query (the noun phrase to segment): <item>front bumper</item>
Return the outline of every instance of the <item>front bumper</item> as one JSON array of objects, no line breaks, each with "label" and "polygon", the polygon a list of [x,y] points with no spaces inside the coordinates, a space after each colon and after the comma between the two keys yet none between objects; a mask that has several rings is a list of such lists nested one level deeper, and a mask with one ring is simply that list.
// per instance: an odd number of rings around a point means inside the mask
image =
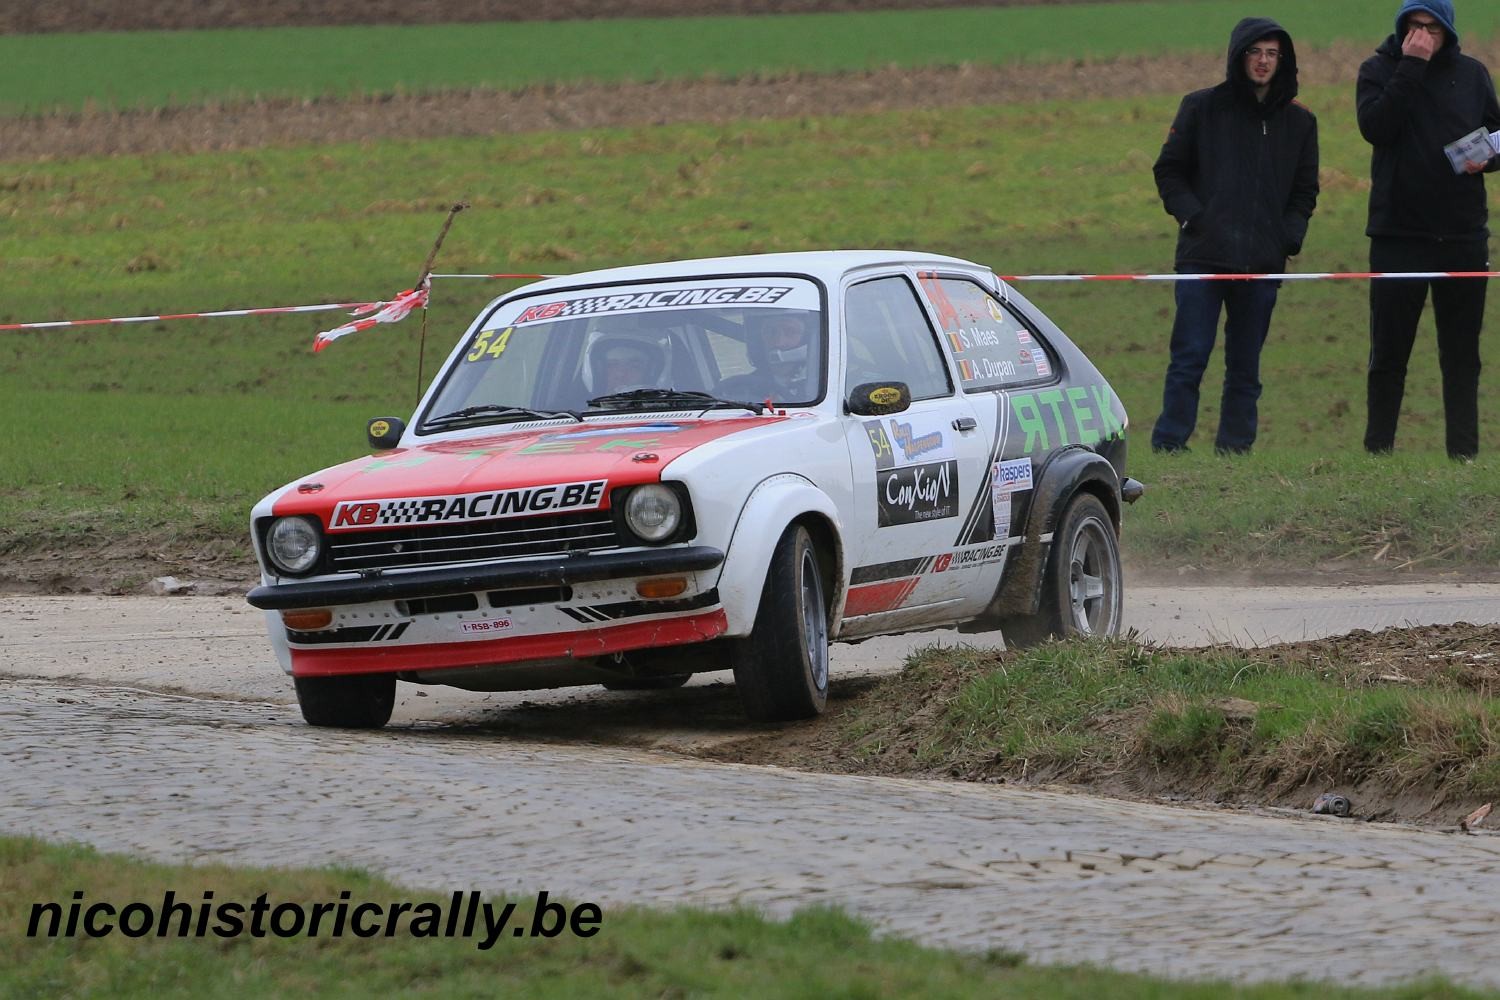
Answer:
[{"label": "front bumper", "polygon": [[259,586],[247,593],[246,602],[263,610],[286,610],[349,605],[440,596],[485,590],[540,586],[553,586],[709,570],[723,564],[724,552],[705,545],[621,552],[583,553],[575,555],[364,576]]}]

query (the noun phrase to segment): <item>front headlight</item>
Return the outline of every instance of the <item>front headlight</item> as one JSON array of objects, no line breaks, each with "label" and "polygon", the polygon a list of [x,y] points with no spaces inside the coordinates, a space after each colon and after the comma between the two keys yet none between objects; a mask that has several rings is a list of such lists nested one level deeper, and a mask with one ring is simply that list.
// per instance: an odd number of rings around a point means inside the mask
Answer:
[{"label": "front headlight", "polygon": [[305,572],[315,565],[321,556],[322,540],[317,523],[311,518],[299,516],[279,518],[273,522],[266,536],[266,549],[270,560],[277,569],[288,574],[297,574]]},{"label": "front headlight", "polygon": [[626,524],[630,531],[645,542],[652,543],[661,542],[671,537],[682,524],[682,504],[678,496],[672,489],[660,484],[648,484],[632,489],[626,501],[624,515]]}]

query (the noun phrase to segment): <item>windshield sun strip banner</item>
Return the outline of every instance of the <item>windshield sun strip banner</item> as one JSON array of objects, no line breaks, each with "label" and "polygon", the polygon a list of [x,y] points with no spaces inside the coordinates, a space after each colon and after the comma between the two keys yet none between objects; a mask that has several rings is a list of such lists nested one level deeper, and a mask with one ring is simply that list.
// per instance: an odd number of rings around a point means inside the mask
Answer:
[{"label": "windshield sun strip banner", "polygon": [[816,288],[810,281],[795,279],[751,278],[740,281],[709,280],[620,289],[589,289],[586,294],[560,293],[560,297],[541,302],[518,302],[513,305],[519,311],[511,318],[502,313],[487,324],[491,326],[518,326],[599,314],[614,314],[706,308],[773,308],[818,311],[822,304]]}]

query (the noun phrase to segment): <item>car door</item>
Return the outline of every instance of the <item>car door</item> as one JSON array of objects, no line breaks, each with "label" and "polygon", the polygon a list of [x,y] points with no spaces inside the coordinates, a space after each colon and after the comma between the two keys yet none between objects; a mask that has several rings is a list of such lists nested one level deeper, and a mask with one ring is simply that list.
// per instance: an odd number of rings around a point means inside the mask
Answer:
[{"label": "car door", "polygon": [[[975,589],[979,567],[953,564],[954,538],[963,533],[975,488],[987,477],[990,444],[969,401],[956,390],[952,374],[909,272],[862,275],[842,289],[841,399],[854,491],[852,522],[847,541],[852,575],[840,634],[854,636],[962,620],[984,606],[990,596]],[[864,417],[848,411],[850,392],[860,384],[902,382],[910,388],[911,405],[900,413]]]},{"label": "car door", "polygon": [[989,452],[986,475],[974,492],[975,507],[988,505],[992,531],[972,532],[956,537],[952,562],[975,566],[980,575],[979,588],[993,592],[1015,547],[1022,541],[1022,531],[1034,491],[1034,469],[1054,445],[1068,443],[1058,403],[1077,408],[1077,401],[1055,388],[1061,375],[1058,359],[1031,324],[979,275],[964,272],[918,271],[918,285],[938,327],[943,350],[955,368],[962,395],[973,405]]}]

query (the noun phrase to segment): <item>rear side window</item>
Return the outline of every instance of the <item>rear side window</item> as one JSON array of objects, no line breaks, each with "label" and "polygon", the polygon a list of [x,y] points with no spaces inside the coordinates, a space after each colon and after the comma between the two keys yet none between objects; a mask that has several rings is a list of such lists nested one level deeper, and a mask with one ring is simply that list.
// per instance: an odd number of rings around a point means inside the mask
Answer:
[{"label": "rear side window", "polygon": [[939,320],[945,348],[953,358],[965,391],[983,391],[1051,380],[1056,372],[1055,359],[1029,327],[1011,310],[975,281],[919,271],[919,281]]},{"label": "rear side window", "polygon": [[851,286],[847,291],[845,318],[847,352],[845,389],[867,382],[903,381],[908,384],[912,399],[918,400],[952,395],[952,384],[929,322],[911,284],[903,277],[886,277]]}]

